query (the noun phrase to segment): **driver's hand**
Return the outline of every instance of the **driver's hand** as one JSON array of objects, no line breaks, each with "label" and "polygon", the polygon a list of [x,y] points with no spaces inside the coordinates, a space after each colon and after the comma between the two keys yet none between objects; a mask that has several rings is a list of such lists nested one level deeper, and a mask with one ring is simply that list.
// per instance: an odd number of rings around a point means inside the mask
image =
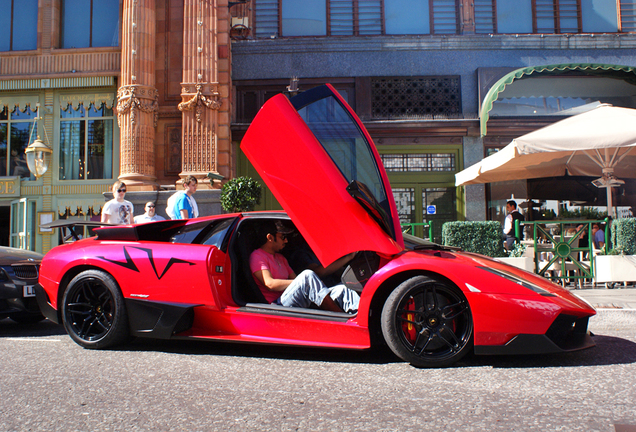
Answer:
[{"label": "driver's hand", "polygon": [[349,254],[348,253],[345,257],[347,263],[348,262],[352,260],[356,255],[359,252],[353,252]]}]

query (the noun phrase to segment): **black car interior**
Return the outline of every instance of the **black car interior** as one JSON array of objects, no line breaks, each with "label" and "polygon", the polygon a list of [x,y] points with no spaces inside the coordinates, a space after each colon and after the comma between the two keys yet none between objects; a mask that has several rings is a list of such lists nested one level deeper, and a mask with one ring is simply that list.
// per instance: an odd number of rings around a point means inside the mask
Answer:
[{"label": "black car interior", "polygon": [[[228,248],[232,265],[232,296],[238,305],[243,306],[254,303],[264,305],[268,304],[253,278],[249,263],[250,254],[260,246],[257,234],[259,223],[264,218],[245,218],[239,224]],[[359,252],[346,268],[342,274],[341,282],[360,293],[368,279],[378,270],[380,261],[378,255],[372,252]],[[308,247],[301,237],[300,241],[291,241],[291,247]],[[282,306],[271,305],[273,307],[282,308]],[[327,312],[331,315],[335,312]]]}]

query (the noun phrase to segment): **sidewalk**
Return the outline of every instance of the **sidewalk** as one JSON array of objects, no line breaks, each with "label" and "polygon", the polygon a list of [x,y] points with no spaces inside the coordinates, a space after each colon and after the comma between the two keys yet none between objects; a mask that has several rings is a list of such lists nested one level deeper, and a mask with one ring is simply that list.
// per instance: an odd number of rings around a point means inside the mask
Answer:
[{"label": "sidewalk", "polygon": [[623,288],[607,289],[598,287],[594,289],[590,288],[582,289],[569,289],[572,293],[584,299],[593,305],[596,309],[632,309],[636,310],[636,288]]}]

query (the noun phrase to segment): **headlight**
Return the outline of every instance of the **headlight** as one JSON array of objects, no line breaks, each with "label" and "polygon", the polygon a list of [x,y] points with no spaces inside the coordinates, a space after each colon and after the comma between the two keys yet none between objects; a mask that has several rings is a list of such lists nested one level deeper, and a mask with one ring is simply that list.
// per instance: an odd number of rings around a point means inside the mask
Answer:
[{"label": "headlight", "polygon": [[518,284],[539,294],[543,296],[548,296],[552,297],[556,296],[556,295],[533,283],[521,278],[514,274],[504,270],[485,267],[480,266],[479,268],[485,271],[492,273],[510,281],[514,283]]}]

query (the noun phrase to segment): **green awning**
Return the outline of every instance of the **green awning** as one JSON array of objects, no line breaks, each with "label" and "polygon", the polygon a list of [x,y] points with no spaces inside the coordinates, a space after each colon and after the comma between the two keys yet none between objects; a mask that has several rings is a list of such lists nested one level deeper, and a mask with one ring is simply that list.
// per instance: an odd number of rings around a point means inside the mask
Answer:
[{"label": "green awning", "polygon": [[493,107],[493,104],[497,99],[500,93],[504,91],[506,87],[515,81],[533,74],[552,75],[558,75],[573,71],[582,71],[587,75],[606,75],[612,72],[621,72],[624,79],[626,74],[632,74],[631,79],[636,79],[636,67],[628,66],[590,63],[575,63],[571,64],[562,64],[524,67],[510,72],[497,81],[490,89],[486,95],[482,103],[480,113],[480,127],[482,136],[486,135],[487,131],[487,123],[489,118],[489,114]]}]

